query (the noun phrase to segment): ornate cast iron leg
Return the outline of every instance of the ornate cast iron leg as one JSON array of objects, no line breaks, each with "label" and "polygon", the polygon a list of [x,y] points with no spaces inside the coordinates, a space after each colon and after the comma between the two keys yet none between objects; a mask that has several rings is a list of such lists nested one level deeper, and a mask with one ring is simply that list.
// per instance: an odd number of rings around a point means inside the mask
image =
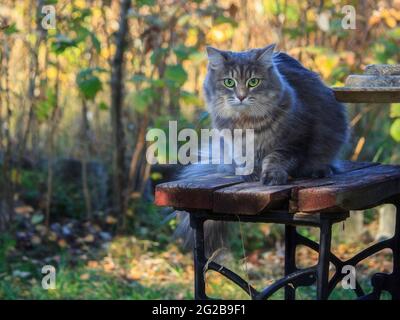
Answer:
[{"label": "ornate cast iron leg", "polygon": [[393,238],[393,245],[392,249],[393,255],[393,270],[392,275],[395,281],[394,280],[395,285],[391,293],[393,301],[394,300],[400,300],[400,204],[399,202],[395,204],[396,208],[396,213],[395,232]]},{"label": "ornate cast iron leg", "polygon": [[[296,247],[296,227],[292,225],[285,225],[285,277],[297,270],[296,265],[295,257]],[[286,286],[285,287],[285,300],[295,300],[295,294],[296,288],[291,284]]]},{"label": "ornate cast iron leg", "polygon": [[332,222],[326,219],[322,219],[320,229],[320,237],[319,258],[317,268],[317,300],[327,300],[329,295],[329,288],[328,284],[329,276],[329,266],[331,250],[331,242]]},{"label": "ornate cast iron leg", "polygon": [[204,239],[204,232],[203,227],[205,219],[198,218],[191,214],[190,217],[190,224],[193,229],[195,233],[194,246],[194,267],[195,289],[195,300],[203,300],[208,299],[205,290],[205,281],[204,270],[207,260],[205,256]]}]

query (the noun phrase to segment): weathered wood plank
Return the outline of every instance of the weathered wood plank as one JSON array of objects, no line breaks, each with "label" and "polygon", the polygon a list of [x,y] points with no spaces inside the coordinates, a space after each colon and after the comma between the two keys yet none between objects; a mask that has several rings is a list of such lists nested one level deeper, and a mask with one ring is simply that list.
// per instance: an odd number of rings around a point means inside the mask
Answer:
[{"label": "weathered wood plank", "polygon": [[333,181],[332,183],[319,187],[305,187],[299,186],[292,189],[290,211],[295,212],[299,211],[306,212],[312,212],[342,210],[356,210],[373,206],[390,197],[400,193],[400,166],[384,165],[378,165],[335,176],[331,179],[324,179]]},{"label": "weathered wood plank", "polygon": [[155,193],[155,204],[159,206],[170,206],[178,208],[199,209],[211,209],[212,207],[213,192],[218,189],[243,182],[243,179],[239,176],[227,176],[223,174],[216,174],[203,177],[198,177],[194,179],[190,179],[174,181],[157,185]]},{"label": "weathered wood plank", "polygon": [[[314,187],[318,185],[317,180],[304,179],[300,180],[293,180],[289,185],[267,186],[263,185],[259,182],[243,183],[229,187],[223,188],[215,191],[214,194],[213,211],[234,214],[242,214],[253,215],[261,213],[272,208],[287,207],[291,191],[297,185],[305,186],[310,185]],[[330,182],[322,182],[324,185]]]},{"label": "weathered wood plank", "polygon": [[[297,179],[289,181],[287,185],[271,186],[266,186],[262,185],[258,182],[245,183],[237,184],[232,186],[219,189],[214,192],[213,209],[214,212],[253,215],[261,213],[274,208],[283,208],[288,206],[288,202],[293,188],[299,187],[303,188],[310,187],[315,187],[327,185],[334,183],[334,181],[325,179]],[[339,164],[343,173],[357,170],[377,165],[378,163],[342,161]]]},{"label": "weathered wood plank", "polygon": [[261,185],[260,182],[253,182],[249,183],[243,183],[214,191],[213,211],[216,212],[234,214],[243,214],[254,215],[271,208],[285,205],[284,201],[288,200],[292,186],[291,185],[277,186],[271,186],[269,187]]},{"label": "weathered wood plank", "polygon": [[[161,184],[156,187],[155,200],[156,205],[163,206],[171,206],[179,208],[196,209],[213,209],[214,212],[222,212],[236,214],[258,214],[270,209],[279,207],[283,208],[288,206],[289,198],[294,187],[301,186],[302,188],[311,187],[315,187],[334,183],[330,180],[318,179],[301,179],[291,180],[287,185],[275,186],[263,186],[259,182],[247,183],[243,183],[241,178],[237,176],[225,176],[222,174],[215,174],[210,176],[169,182]],[[343,172],[353,171],[375,165],[374,163],[368,163],[343,161],[339,164]]]},{"label": "weathered wood plank", "polygon": [[400,88],[356,88],[336,87],[332,88],[336,99],[341,102],[354,103],[389,103],[400,102]]}]

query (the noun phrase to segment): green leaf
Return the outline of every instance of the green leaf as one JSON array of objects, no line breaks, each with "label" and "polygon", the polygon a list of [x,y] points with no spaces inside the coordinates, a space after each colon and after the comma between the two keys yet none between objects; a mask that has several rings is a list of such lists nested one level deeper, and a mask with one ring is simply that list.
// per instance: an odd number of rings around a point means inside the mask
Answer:
[{"label": "green leaf", "polygon": [[101,48],[101,44],[99,40],[95,34],[94,33],[90,33],[91,40],[93,45],[98,53],[99,51],[100,53]]},{"label": "green leaf", "polygon": [[400,142],[400,119],[396,119],[392,124],[390,128],[390,133],[392,137],[396,142]]},{"label": "green leaf", "polygon": [[44,121],[50,118],[52,112],[56,104],[56,96],[54,90],[50,88],[48,88],[46,92],[46,99],[44,100],[39,101],[35,109],[35,114],[38,120],[40,121]]},{"label": "green leaf", "polygon": [[180,44],[180,45],[174,48],[173,50],[179,60],[183,60],[188,59],[191,54],[195,52],[196,52],[196,48],[192,47],[188,47],[182,44]]},{"label": "green leaf", "polygon": [[99,106],[98,106],[100,110],[103,110],[104,111],[109,109],[108,105],[103,101],[101,102],[100,102]]},{"label": "green leaf", "polygon": [[76,81],[80,91],[84,98],[89,100],[93,100],[98,92],[103,89],[102,88],[102,83],[100,79],[95,75],[95,72],[102,72],[105,70],[101,68],[89,68],[87,69],[81,70],[77,76]]},{"label": "green leaf", "polygon": [[157,88],[161,88],[165,86],[165,81],[162,79],[154,79],[156,80],[152,80],[151,83],[153,87]]},{"label": "green leaf", "polygon": [[59,54],[63,52],[68,48],[72,47],[76,47],[76,41],[69,38],[61,34],[56,35],[56,39],[53,43],[52,41],[51,48],[54,53]]},{"label": "green leaf", "polygon": [[180,97],[184,105],[191,105],[200,106],[202,103],[202,101],[199,96],[193,93],[187,92],[188,91],[184,91],[182,92],[181,93],[181,97]]},{"label": "green leaf", "polygon": [[179,87],[183,85],[187,79],[188,77],[186,72],[181,65],[170,65],[166,68],[164,76],[164,78],[175,86]]},{"label": "green leaf", "polygon": [[133,105],[136,111],[140,112],[138,113],[143,113],[153,102],[154,92],[152,88],[146,88],[133,94]]},{"label": "green leaf", "polygon": [[148,79],[145,75],[141,74],[136,74],[132,76],[131,81],[135,83],[143,83],[148,81]]},{"label": "green leaf", "polygon": [[215,23],[216,25],[220,24],[227,23],[231,24],[233,27],[237,27],[238,25],[238,23],[233,19],[229,17],[224,16],[220,16],[215,19]]},{"label": "green leaf", "polygon": [[74,29],[76,33],[76,37],[74,39],[75,43],[79,43],[83,41],[91,34],[90,30],[85,27],[81,26],[78,26],[74,28]]},{"label": "green leaf", "polygon": [[156,2],[156,0],[137,0],[135,1],[137,6],[140,7],[145,6],[143,5],[153,6]]},{"label": "green leaf", "polygon": [[390,112],[390,117],[395,118],[400,117],[400,103],[393,103],[392,105],[391,103]]},{"label": "green leaf", "polygon": [[15,23],[8,26],[8,27],[4,29],[4,33],[7,35],[11,35],[11,34],[19,32],[18,31],[17,27],[16,29],[16,25]]},{"label": "green leaf", "polygon": [[39,214],[37,213],[38,214],[34,214],[31,219],[31,223],[33,224],[37,224],[41,223],[44,219],[44,215],[43,214]]},{"label": "green leaf", "polygon": [[150,58],[150,60],[153,65],[157,65],[168,51],[167,49],[163,48],[157,48],[159,49],[155,49]]}]

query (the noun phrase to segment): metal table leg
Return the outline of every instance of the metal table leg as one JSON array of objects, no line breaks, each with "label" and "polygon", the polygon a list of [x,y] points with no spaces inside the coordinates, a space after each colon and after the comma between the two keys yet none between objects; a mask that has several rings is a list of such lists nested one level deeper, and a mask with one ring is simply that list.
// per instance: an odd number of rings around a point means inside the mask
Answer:
[{"label": "metal table leg", "polygon": [[329,267],[331,251],[331,241],[332,225],[331,221],[325,219],[321,221],[320,233],[320,237],[319,258],[317,268],[317,300],[327,300],[329,295]]},{"label": "metal table leg", "polygon": [[194,215],[190,215],[190,224],[193,229],[195,233],[194,244],[194,266],[195,288],[195,300],[203,300],[208,299],[205,288],[205,266],[207,260],[205,256],[204,235],[204,219],[198,218]]},{"label": "metal table leg", "polygon": [[[297,270],[295,256],[297,243],[296,242],[296,226],[290,225],[285,225],[285,274],[284,272],[285,277],[289,275]],[[295,300],[295,294],[296,288],[291,284],[286,286],[285,287],[285,300]]]}]

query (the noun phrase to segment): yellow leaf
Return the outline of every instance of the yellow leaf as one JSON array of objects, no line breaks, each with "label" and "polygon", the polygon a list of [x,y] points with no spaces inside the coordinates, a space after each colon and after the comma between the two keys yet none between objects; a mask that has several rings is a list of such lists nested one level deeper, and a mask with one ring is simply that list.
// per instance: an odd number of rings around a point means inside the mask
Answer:
[{"label": "yellow leaf", "polygon": [[391,16],[387,16],[386,18],[385,16],[385,23],[386,23],[388,27],[393,28],[395,28],[397,25],[396,19]]},{"label": "yellow leaf", "polygon": [[372,15],[369,19],[368,24],[370,25],[368,26],[373,26],[379,24],[381,19],[380,16],[376,15]]},{"label": "yellow leaf", "polygon": [[207,35],[207,41],[210,43],[221,43],[233,37],[233,28],[231,24],[227,23],[223,23],[218,25],[211,28]]},{"label": "yellow leaf", "polygon": [[185,43],[186,46],[195,46],[197,44],[198,36],[198,30],[193,28],[191,28],[190,30],[189,28],[187,35]]},{"label": "yellow leaf", "polygon": [[51,231],[48,235],[48,240],[51,241],[56,241],[57,239],[57,234],[55,232]]},{"label": "yellow leaf", "polygon": [[90,274],[89,273],[85,273],[81,275],[80,278],[82,280],[88,280],[90,278]]},{"label": "yellow leaf", "polygon": [[65,248],[67,246],[67,242],[63,239],[61,239],[58,241],[58,245],[62,248]]},{"label": "yellow leaf", "polygon": [[107,216],[106,219],[106,223],[109,224],[115,224],[117,223],[117,219],[112,216]]},{"label": "yellow leaf", "polygon": [[86,242],[90,242],[89,243],[94,241],[95,239],[93,235],[92,234],[88,234],[83,240]]},{"label": "yellow leaf", "polygon": [[92,260],[88,262],[88,268],[94,269],[98,267],[99,265],[100,264],[96,261]]}]

